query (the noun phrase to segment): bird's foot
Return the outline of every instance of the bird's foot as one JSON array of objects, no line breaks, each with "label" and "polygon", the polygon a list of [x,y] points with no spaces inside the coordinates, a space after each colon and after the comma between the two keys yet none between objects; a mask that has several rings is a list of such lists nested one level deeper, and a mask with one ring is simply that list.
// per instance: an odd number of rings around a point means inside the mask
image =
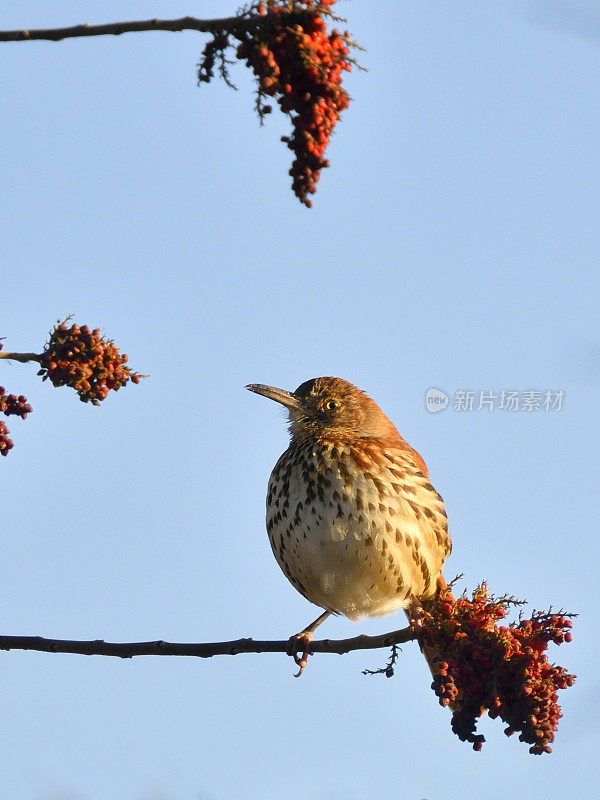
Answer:
[{"label": "bird's foot", "polygon": [[[288,642],[287,652],[294,658],[295,662],[300,668],[295,677],[300,677],[307,665],[309,653],[308,648],[313,639],[315,630],[330,616],[332,612],[326,610],[316,619],[300,632],[291,637]],[[298,649],[303,646],[302,656],[298,657]]]},{"label": "bird's foot", "polygon": [[[287,651],[294,659],[295,663],[299,666],[299,670],[293,677],[300,677],[307,665],[309,653],[307,648],[313,638],[313,632],[305,630],[290,637]],[[301,656],[298,655],[298,651],[301,646],[303,649]]]}]

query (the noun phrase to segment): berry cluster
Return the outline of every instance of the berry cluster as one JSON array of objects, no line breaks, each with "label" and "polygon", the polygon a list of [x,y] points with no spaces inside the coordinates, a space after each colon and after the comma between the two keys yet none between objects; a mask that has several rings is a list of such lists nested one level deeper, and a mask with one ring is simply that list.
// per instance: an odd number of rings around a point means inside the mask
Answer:
[{"label": "berry cluster", "polygon": [[3,421],[0,421],[0,455],[6,456],[13,446],[13,442],[8,435],[10,432],[6,425]]},{"label": "berry cluster", "polygon": [[[32,412],[32,407],[27,403],[27,398],[23,395],[6,394],[5,388],[0,386],[0,412],[7,416],[14,415],[26,419],[27,415]],[[0,420],[0,455],[6,456],[13,446],[13,442],[9,437],[9,430],[5,423]],[[2,350],[2,344],[0,341],[0,350]]]},{"label": "berry cluster", "polygon": [[499,717],[507,724],[506,735],[520,732],[519,740],[530,745],[529,752],[533,754],[549,753],[561,714],[557,699],[557,691],[573,685],[575,677],[562,668],[548,663],[546,652],[549,642],[557,644],[571,641],[571,622],[564,613],[534,613],[531,619],[519,619],[517,624],[501,625],[496,624],[508,614],[508,606],[518,604],[512,597],[490,597],[486,584],[481,584],[469,600],[465,595],[455,600],[449,592],[429,604],[419,620],[421,644],[430,652],[435,652],[432,687],[443,706],[450,706],[453,712],[452,728],[462,741],[471,742],[475,750],[480,750],[485,738],[475,732],[477,719],[487,710],[491,719]]},{"label": "berry cluster", "polygon": [[54,386],[70,386],[76,390],[81,400],[96,405],[105,399],[111,389],[116,391],[130,380],[137,385],[142,376],[126,366],[127,356],[121,353],[113,341],[102,337],[99,329],[92,330],[86,325],[79,327],[76,323],[67,328],[66,321],[55,326],[40,358],[41,368],[38,373],[43,376],[43,380],[50,379]]},{"label": "berry cluster", "polygon": [[[348,31],[343,34],[336,30],[328,33],[324,16],[330,16],[334,0],[266,0],[251,5],[244,14],[265,17],[264,23],[251,28],[231,30],[231,35],[240,41],[235,55],[252,69],[258,81],[257,110],[261,119],[272,110],[265,97],[275,97],[281,110],[292,118],[292,135],[282,138],[295,157],[290,170],[293,191],[304,205],[311,207],[312,203],[307,195],[315,193],[321,170],[330,164],[324,157],[330,138],[343,110],[349,106],[349,96],[341,86],[343,72],[351,69],[352,60],[348,56],[351,43]],[[223,33],[219,32],[206,47],[199,68],[199,81],[209,81],[213,74],[216,50],[223,46]],[[227,80],[226,61],[221,57],[221,73]]]},{"label": "berry cluster", "polygon": [[17,396],[13,394],[6,395],[4,387],[0,387],[0,412],[4,413],[6,416],[13,415],[19,416],[23,419],[27,419],[27,414],[32,412],[32,408],[27,402],[27,398],[23,395]]}]

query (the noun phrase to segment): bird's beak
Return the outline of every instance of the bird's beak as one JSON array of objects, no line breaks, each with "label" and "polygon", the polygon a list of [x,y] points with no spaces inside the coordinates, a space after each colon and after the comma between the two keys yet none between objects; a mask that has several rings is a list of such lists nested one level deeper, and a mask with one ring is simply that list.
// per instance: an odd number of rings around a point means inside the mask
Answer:
[{"label": "bird's beak", "polygon": [[300,403],[296,397],[288,391],[267,385],[259,384],[248,384],[245,388],[255,393],[259,394],[275,401],[283,405],[287,408],[294,411],[301,411]]}]

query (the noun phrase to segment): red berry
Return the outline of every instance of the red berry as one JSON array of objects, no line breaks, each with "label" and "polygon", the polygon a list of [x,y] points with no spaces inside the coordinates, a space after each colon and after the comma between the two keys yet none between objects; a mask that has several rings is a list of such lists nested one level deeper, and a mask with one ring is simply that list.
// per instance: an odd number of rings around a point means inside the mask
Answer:
[{"label": "red berry", "polygon": [[76,390],[81,400],[96,405],[107,396],[110,389],[117,390],[135,378],[134,382],[138,383],[140,376],[125,365],[128,359],[126,355],[120,353],[114,342],[103,338],[98,328],[90,332],[88,325],[81,328],[74,324],[69,329],[63,322],[54,328],[42,356],[40,373],[44,380],[48,377],[55,386],[69,385]]},{"label": "red berry", "polygon": [[432,685],[441,705],[453,707],[452,728],[461,740],[470,742],[477,751],[485,739],[475,732],[477,720],[487,708],[491,719],[499,717],[507,724],[505,734],[510,735],[519,730],[519,740],[530,744],[530,752],[536,754],[549,752],[561,716],[557,691],[573,684],[574,676],[548,662],[545,650],[551,641],[559,644],[570,639],[570,621],[563,616],[535,612],[531,619],[520,619],[518,624],[497,626],[496,621],[505,617],[512,600],[505,598],[496,599],[490,596],[486,586],[482,585],[475,590],[472,599],[463,596],[456,599],[448,592],[438,600],[429,602],[421,620],[422,626],[420,638],[439,655]]},{"label": "red berry", "polygon": [[[271,111],[271,106],[263,102],[264,95],[275,97],[282,111],[290,115],[293,129],[290,137],[286,137],[286,144],[295,154],[290,172],[293,190],[303,204],[312,207],[308,195],[314,193],[322,170],[330,165],[323,156],[341,113],[348,107],[349,97],[341,85],[341,75],[352,67],[347,58],[351,42],[348,34],[334,30],[329,34],[322,14],[329,12],[336,0],[292,0],[264,0],[251,7],[258,15],[270,17],[269,26],[257,26],[253,33],[233,31],[229,34],[239,40],[236,57],[251,67],[258,81],[258,108],[261,119]],[[200,81],[208,82],[213,75],[216,53],[228,46],[228,38],[216,33],[204,50],[198,74]],[[288,25],[288,16],[302,13],[302,24]]]}]

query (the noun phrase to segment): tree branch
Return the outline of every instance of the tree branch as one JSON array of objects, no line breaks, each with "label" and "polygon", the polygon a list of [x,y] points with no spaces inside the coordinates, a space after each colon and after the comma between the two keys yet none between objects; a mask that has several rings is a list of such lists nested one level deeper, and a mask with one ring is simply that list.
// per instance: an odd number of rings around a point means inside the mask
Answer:
[{"label": "tree branch", "polygon": [[[148,20],[138,20],[95,25],[91,25],[87,23],[69,27],[45,29],[29,29],[0,31],[0,41],[6,42],[13,41],[29,41],[36,40],[59,41],[68,38],[74,38],[105,35],[119,35],[130,32],[157,31],[166,31],[177,32],[185,30],[192,30],[208,33],[214,33],[220,31],[238,31],[251,30],[261,26],[272,24],[268,17],[254,14],[250,16],[240,16],[203,20],[190,16],[169,20],[152,19]],[[290,24],[294,22],[293,15],[289,15]]]},{"label": "tree branch", "polygon": [[305,649],[310,653],[325,653],[344,654],[351,651],[382,648],[410,641],[416,639],[416,633],[410,626],[402,629],[375,636],[360,635],[355,637],[338,640],[323,639],[311,642],[308,646],[294,639],[274,641],[263,641],[246,638],[225,642],[203,643],[171,643],[160,640],[145,642],[123,643],[112,643],[101,640],[82,641],[51,639],[34,636],[0,636],[0,650],[29,650],[87,655],[99,655],[126,658],[147,655],[174,656],[189,656],[207,658],[218,655],[236,655],[242,653],[285,653],[290,655]]},{"label": "tree branch", "polygon": [[14,360],[22,363],[26,363],[31,361],[35,361],[40,363],[42,356],[41,354],[31,353],[13,353],[5,352],[0,350],[0,359]]}]

